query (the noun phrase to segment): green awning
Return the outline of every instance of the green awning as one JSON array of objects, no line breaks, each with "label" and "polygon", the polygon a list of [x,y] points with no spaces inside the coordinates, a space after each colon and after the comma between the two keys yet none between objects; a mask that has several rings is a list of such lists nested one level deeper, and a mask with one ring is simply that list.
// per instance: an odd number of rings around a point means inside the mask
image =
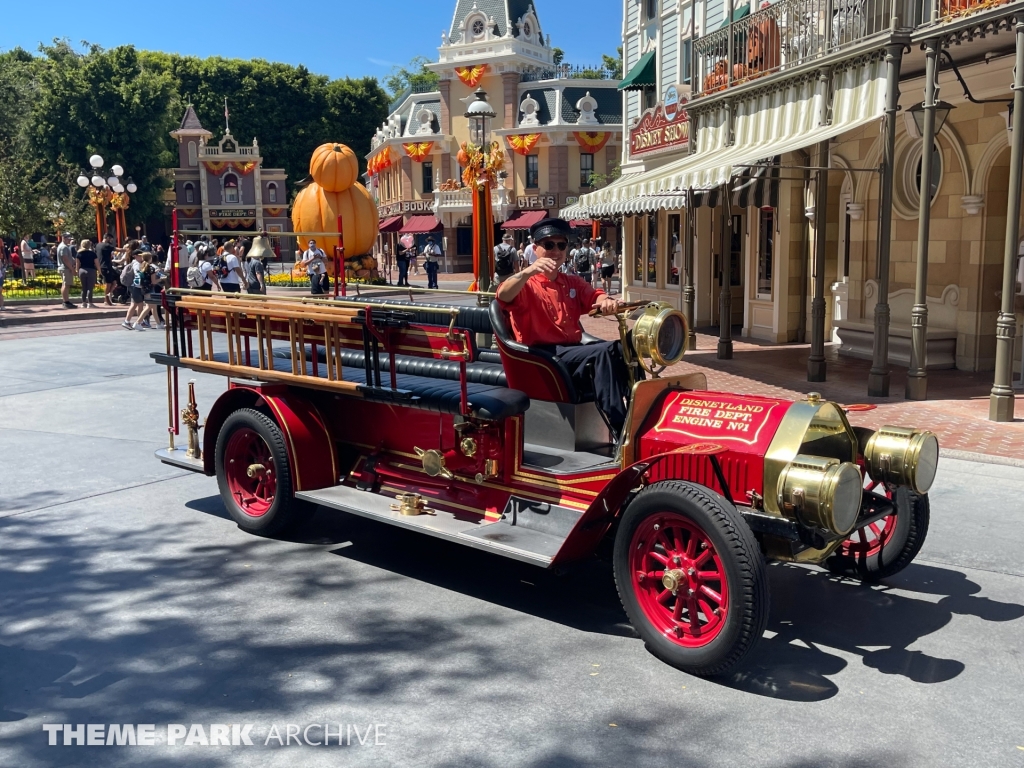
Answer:
[{"label": "green awning", "polygon": [[[743,5],[742,7],[734,9],[732,20],[734,22],[738,21],[750,14],[750,9],[749,5]],[[722,23],[718,29],[723,29],[729,25],[729,22],[726,18]]]},{"label": "green awning", "polygon": [[638,62],[631,69],[619,85],[618,90],[638,90],[643,88],[656,86],[656,52],[652,50],[642,56]]}]

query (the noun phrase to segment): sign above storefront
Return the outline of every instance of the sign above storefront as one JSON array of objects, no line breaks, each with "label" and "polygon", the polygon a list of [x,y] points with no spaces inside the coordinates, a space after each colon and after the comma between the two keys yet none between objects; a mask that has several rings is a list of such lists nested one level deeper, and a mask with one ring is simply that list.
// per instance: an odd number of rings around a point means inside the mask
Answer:
[{"label": "sign above storefront", "polygon": [[638,121],[629,131],[630,154],[635,157],[670,150],[679,150],[687,147],[689,139],[689,126],[688,115],[684,107],[688,100],[675,85],[667,89],[664,102],[658,104],[643,113]]},{"label": "sign above storefront", "polygon": [[558,207],[558,199],[557,195],[545,194],[540,195],[520,196],[516,197],[516,207],[522,210],[537,209],[546,209]]},{"label": "sign above storefront", "polygon": [[209,208],[209,215],[224,218],[243,218],[256,216],[256,209],[239,209],[217,208]]},{"label": "sign above storefront", "polygon": [[414,200],[412,201],[402,201],[378,206],[378,212],[380,217],[387,217],[407,213],[433,213],[433,200]]}]

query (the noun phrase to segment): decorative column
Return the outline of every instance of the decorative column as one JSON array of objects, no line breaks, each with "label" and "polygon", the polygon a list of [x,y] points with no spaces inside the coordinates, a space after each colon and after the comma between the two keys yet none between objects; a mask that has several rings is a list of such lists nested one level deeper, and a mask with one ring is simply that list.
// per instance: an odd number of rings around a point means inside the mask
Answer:
[{"label": "decorative column", "polygon": [[815,247],[813,269],[811,312],[811,347],[807,365],[807,381],[812,382],[822,382],[826,380],[826,363],[824,355],[824,331],[826,304],[824,294],[825,286],[826,238],[827,227],[829,146],[827,140],[819,143],[817,152],[818,166],[815,196],[815,214],[814,219]]},{"label": "decorative column", "polygon": [[911,354],[904,396],[909,400],[927,400],[927,292],[930,226],[932,159],[935,136],[936,104],[938,87],[936,68],[939,44],[937,39],[925,40],[926,65],[922,136],[922,149],[917,260],[915,280],[915,302],[911,311]]},{"label": "decorative column", "polygon": [[731,219],[729,194],[727,185],[723,185],[721,193],[722,197],[721,206],[720,282],[719,313],[719,326],[720,332],[717,350],[717,359],[733,359],[733,344],[731,336],[731,314],[732,310],[731,289],[731,243],[729,239]]},{"label": "decorative column", "polygon": [[882,171],[880,181],[878,237],[877,246],[877,277],[879,281],[879,298],[875,308],[873,357],[868,379],[868,396],[888,398],[890,381],[888,358],[888,335],[890,323],[890,308],[888,302],[893,196],[893,185],[896,125],[899,106],[899,78],[905,42],[886,46],[887,85],[882,150]]},{"label": "decorative column", "polygon": [[695,291],[693,281],[694,256],[693,251],[694,227],[693,192],[692,188],[687,191],[684,227],[684,272],[683,295],[683,310],[687,326],[687,336],[685,350],[691,351],[696,349],[695,319],[694,315]]},{"label": "decorative column", "polygon": [[1016,319],[1014,313],[1015,273],[1021,206],[1022,163],[1024,159],[1024,18],[1017,17],[1015,25],[1016,53],[1013,88],[1014,92],[1009,185],[1001,303],[1001,307],[996,326],[996,357],[994,385],[991,391],[989,420],[1008,423],[1014,419],[1014,395],[1012,387],[1012,367]]}]

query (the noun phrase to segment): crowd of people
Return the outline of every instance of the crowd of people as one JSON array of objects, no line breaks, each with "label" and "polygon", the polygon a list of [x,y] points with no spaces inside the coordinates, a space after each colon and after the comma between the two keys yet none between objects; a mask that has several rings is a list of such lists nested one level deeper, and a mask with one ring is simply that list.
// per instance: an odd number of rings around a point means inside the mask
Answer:
[{"label": "crowd of people", "polygon": [[[594,240],[587,238],[578,238],[573,244],[566,240],[565,247],[570,252],[559,268],[562,272],[579,276],[588,283],[593,284],[597,275],[605,292],[610,295],[612,291],[612,281],[620,259],[607,241],[598,248]],[[496,283],[499,284],[509,277],[520,272],[535,262],[537,257],[534,241],[530,238],[517,248],[513,244],[514,239],[511,233],[505,233],[501,243],[494,248],[494,259]]]}]

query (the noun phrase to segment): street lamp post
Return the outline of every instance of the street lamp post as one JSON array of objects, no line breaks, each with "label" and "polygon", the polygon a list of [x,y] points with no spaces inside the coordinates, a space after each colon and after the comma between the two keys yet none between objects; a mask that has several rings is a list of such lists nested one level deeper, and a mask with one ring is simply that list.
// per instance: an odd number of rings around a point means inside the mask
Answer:
[{"label": "street lamp post", "polygon": [[124,211],[129,205],[129,194],[134,194],[138,188],[130,178],[123,182],[124,168],[118,164],[112,165],[108,174],[104,169],[104,159],[97,153],[89,158],[90,169],[81,173],[77,179],[77,183],[81,188],[89,190],[89,202],[96,210],[97,243],[101,240],[107,227],[107,205],[113,210],[115,217],[116,239],[119,245],[127,235]]},{"label": "street lamp post", "polygon": [[474,196],[473,215],[474,241],[477,252],[477,267],[479,273],[476,277],[479,291],[487,292],[491,289],[493,228],[488,224],[491,220],[491,202],[490,185],[487,173],[491,141],[491,120],[497,116],[487,99],[487,93],[481,88],[474,93],[475,100],[470,103],[464,116],[469,120],[470,142],[480,148],[483,164],[480,175],[475,182],[473,192]]}]

